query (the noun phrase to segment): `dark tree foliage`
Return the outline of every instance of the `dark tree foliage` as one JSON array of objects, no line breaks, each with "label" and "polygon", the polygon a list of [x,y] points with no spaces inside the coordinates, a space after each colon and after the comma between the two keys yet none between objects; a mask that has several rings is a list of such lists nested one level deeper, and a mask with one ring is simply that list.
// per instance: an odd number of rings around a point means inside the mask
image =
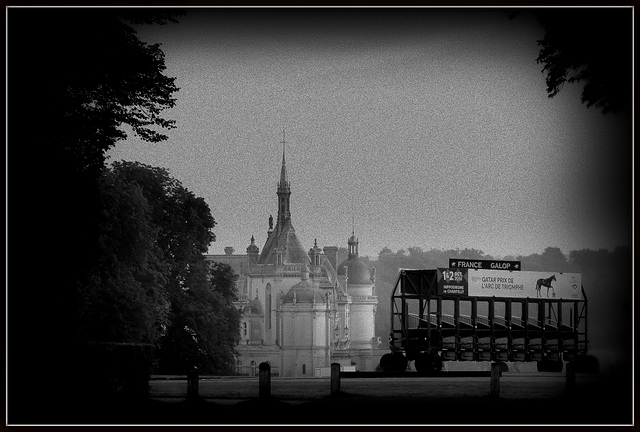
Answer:
[{"label": "dark tree foliage", "polygon": [[572,272],[580,272],[579,267],[570,261],[567,260],[567,258],[559,248],[555,247],[547,247],[542,254],[533,254],[526,256],[519,256],[515,259],[522,262],[522,270],[533,271],[549,271]]},{"label": "dark tree foliage", "polygon": [[163,251],[163,259],[169,263],[169,269],[172,278],[176,280],[183,278],[188,269],[187,263],[198,261],[207,250],[210,243],[216,239],[212,231],[215,222],[206,203],[203,198],[197,197],[177,180],[171,177],[166,169],[133,162],[114,162],[113,167],[114,172],[125,182],[137,184],[141,189],[150,206],[150,210],[153,221],[160,229],[157,240],[158,246]]},{"label": "dark tree foliage", "polygon": [[171,291],[172,303],[171,324],[162,340],[160,355],[160,373],[185,374],[195,366],[201,373],[230,375],[234,373],[234,359],[235,349],[240,337],[240,314],[232,302],[237,299],[235,284],[237,276],[227,264],[214,263],[209,269],[204,262],[199,265],[199,271],[193,272],[188,282],[180,289]]},{"label": "dark tree foliage", "polygon": [[[104,168],[105,152],[126,134],[123,127],[127,125],[144,140],[155,141],[163,139],[162,130],[173,127],[173,123],[161,116],[161,111],[174,105],[175,82],[164,74],[164,58],[159,46],[142,43],[117,9],[12,8],[7,10],[8,203],[9,245],[8,283],[9,391],[13,407],[22,409],[21,415],[32,416],[43,412],[28,405],[33,399],[28,380],[42,370],[56,370],[51,379],[65,381],[51,384],[62,392],[71,390],[75,364],[79,361],[74,352],[75,343],[81,338],[82,297],[89,283],[96,275],[93,270],[98,256],[104,249],[101,222],[104,201],[100,198],[100,177]],[[131,22],[164,23],[170,14],[125,10]],[[33,273],[32,258],[36,254],[38,283],[27,283],[23,277]],[[133,212],[137,207],[135,194],[130,190],[132,195],[124,200]]]},{"label": "dark tree foliage", "polygon": [[545,31],[544,38],[538,41],[540,48],[537,63],[544,65],[542,72],[546,74],[547,90],[549,97],[554,97],[563,87],[565,83],[583,83],[581,101],[589,107],[594,106],[604,112],[630,112],[632,97],[632,9],[571,8],[542,10],[537,13],[538,19]]},{"label": "dark tree foliage", "polygon": [[85,285],[79,287],[79,306],[78,339],[90,343],[103,342],[156,344],[168,323],[169,301],[166,289],[168,278],[162,252],[157,241],[161,229],[154,222],[148,201],[142,188],[137,183],[124,181],[116,172],[107,169],[101,178],[100,200],[102,213],[99,222],[99,249]]},{"label": "dark tree foliage", "polygon": [[156,231],[154,243],[159,253],[163,277],[167,280],[163,287],[170,305],[168,320],[158,341],[160,345],[159,360],[161,371],[168,373],[185,373],[194,366],[204,373],[233,373],[233,354],[239,338],[239,313],[232,303],[237,297],[235,286],[236,276],[230,267],[219,264],[209,267],[203,255],[215,237],[212,232],[215,222],[205,201],[186,189],[164,169],[131,162],[118,162],[113,164],[113,171],[121,181],[139,188],[148,205],[148,212],[152,225]]},{"label": "dark tree foliage", "polygon": [[[29,137],[30,145],[58,161],[65,161],[66,167],[78,171],[103,169],[105,151],[127,136],[122,125],[129,125],[138,136],[147,141],[155,142],[167,139],[159,130],[174,128],[176,122],[162,118],[161,111],[174,106],[175,79],[164,75],[164,55],[158,44],[150,45],[138,40],[135,30],[124,21],[122,11],[118,9],[18,9],[10,11],[8,33],[9,39],[10,125]],[[151,13],[146,22],[162,24],[169,19]],[[133,19],[137,22],[146,21],[142,15],[133,13]]]}]

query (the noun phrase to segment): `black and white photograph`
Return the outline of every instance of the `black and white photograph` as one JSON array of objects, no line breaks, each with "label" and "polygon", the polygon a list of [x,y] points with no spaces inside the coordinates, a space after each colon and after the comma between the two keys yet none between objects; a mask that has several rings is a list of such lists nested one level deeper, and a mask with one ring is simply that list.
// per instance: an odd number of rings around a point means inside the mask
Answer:
[{"label": "black and white photograph", "polygon": [[634,309],[634,6],[581,6],[6,6],[6,359],[5,426],[295,426],[556,426],[635,426]]}]

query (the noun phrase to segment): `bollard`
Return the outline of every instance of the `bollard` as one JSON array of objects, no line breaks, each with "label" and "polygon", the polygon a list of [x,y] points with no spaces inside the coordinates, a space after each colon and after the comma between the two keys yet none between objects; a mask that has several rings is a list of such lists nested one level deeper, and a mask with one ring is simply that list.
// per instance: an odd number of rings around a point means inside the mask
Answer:
[{"label": "bollard", "polygon": [[337,396],[340,392],[340,363],[331,363],[331,396]]},{"label": "bollard", "polygon": [[500,398],[500,364],[496,362],[491,364],[491,373],[490,392],[490,396],[496,398]]},{"label": "bollard", "polygon": [[271,383],[270,364],[266,362],[262,362],[259,366],[259,398],[263,399],[271,397]]},{"label": "bollard", "polygon": [[199,375],[198,370],[195,366],[194,368],[190,370],[187,374],[187,400],[193,400],[199,398]]},{"label": "bollard", "polygon": [[566,366],[566,392],[571,393],[575,392],[576,385],[575,364],[574,362],[567,362],[565,368]]}]

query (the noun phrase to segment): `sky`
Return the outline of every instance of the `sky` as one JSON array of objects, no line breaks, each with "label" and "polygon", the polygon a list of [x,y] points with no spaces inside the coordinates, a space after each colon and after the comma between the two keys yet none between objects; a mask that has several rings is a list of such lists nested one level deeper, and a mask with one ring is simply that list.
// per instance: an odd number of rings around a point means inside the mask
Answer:
[{"label": "sky", "polygon": [[166,74],[177,79],[176,106],[163,114],[178,123],[164,143],[146,143],[130,135],[109,152],[109,161],[128,160],[165,168],[188,189],[206,200],[216,221],[210,253],[221,254],[227,245],[244,254],[253,234],[261,250],[266,240],[269,215],[277,216],[276,186],[279,179],[285,130],[287,168],[291,187],[292,222],[304,247],[337,245],[346,247],[353,230],[359,239],[360,255],[375,259],[382,248],[477,249],[496,258],[542,253],[546,247],[558,247],[563,251],[630,246],[631,197],[619,192],[631,182],[621,166],[629,161],[611,148],[622,139],[624,123],[619,115],[605,115],[580,103],[580,87],[568,85],[553,99],[547,97],[545,79],[536,60],[543,31],[533,16],[523,11],[511,21],[507,9],[413,8],[268,8],[188,9],[175,25],[135,27],[143,42],[160,43],[166,57]]}]

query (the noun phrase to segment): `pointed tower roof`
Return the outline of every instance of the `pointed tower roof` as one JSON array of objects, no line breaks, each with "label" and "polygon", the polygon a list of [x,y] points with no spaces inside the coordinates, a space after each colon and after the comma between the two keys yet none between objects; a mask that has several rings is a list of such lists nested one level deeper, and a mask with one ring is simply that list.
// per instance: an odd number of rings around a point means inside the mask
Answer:
[{"label": "pointed tower roof", "polygon": [[294,228],[291,222],[290,203],[290,195],[291,193],[289,180],[286,168],[285,143],[285,133],[283,130],[283,151],[281,172],[277,190],[278,200],[278,213],[276,225],[270,233],[258,259],[258,264],[277,264],[276,249],[281,250],[283,255],[283,263],[309,263],[310,259],[297,236]]},{"label": "pointed tower roof", "polygon": [[297,236],[294,228],[289,220],[284,225],[278,224],[266,241],[258,260],[258,264],[277,264],[276,249],[283,250],[283,263],[309,263],[310,260],[301,243]]},{"label": "pointed tower roof", "polygon": [[281,174],[280,179],[279,188],[283,188],[288,187],[289,183],[286,167],[285,150],[285,143],[286,145],[285,136],[285,132],[283,129],[283,141],[281,142],[283,145],[282,161]]}]

